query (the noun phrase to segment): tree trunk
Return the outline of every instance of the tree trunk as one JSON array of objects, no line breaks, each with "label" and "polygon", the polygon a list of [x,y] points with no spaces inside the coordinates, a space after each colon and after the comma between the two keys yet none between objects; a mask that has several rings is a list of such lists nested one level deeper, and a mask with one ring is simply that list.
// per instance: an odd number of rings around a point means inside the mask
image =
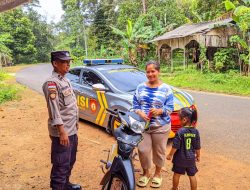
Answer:
[{"label": "tree trunk", "polygon": [[146,5],[146,0],[142,0],[143,9],[143,13],[146,14],[147,10]]},{"label": "tree trunk", "polygon": [[248,43],[248,48],[249,46],[248,51],[249,51],[248,54],[249,58],[248,69],[248,75],[249,77],[250,69],[250,38],[249,36]]},{"label": "tree trunk", "polygon": [[2,67],[2,54],[0,52],[0,70]]},{"label": "tree trunk", "polygon": [[131,48],[128,49],[129,59],[132,64],[132,65],[137,66],[136,56],[135,55]]},{"label": "tree trunk", "polygon": [[237,49],[238,59],[238,64],[240,68],[240,76],[242,73],[241,63],[240,56],[240,51],[237,45]]}]

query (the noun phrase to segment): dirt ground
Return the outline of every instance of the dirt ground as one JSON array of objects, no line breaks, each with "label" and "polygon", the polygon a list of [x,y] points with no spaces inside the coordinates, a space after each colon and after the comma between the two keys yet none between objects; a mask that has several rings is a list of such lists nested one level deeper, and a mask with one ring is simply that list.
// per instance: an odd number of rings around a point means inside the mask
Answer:
[{"label": "dirt ground", "polygon": [[[49,189],[49,178],[51,165],[50,162],[50,141],[47,128],[47,110],[44,97],[36,92],[26,88],[21,94],[21,100],[10,102],[0,105],[0,190],[28,190],[33,189],[37,190],[44,189]],[[81,121],[79,131],[79,143],[77,161],[73,170],[71,181],[79,183],[87,190],[97,190],[101,189],[100,182],[103,176],[100,166],[100,159],[106,159],[107,153],[102,150],[109,149],[113,142],[114,144],[114,139],[101,128],[92,124]],[[198,189],[210,190],[217,189],[215,190],[250,189],[250,165],[245,163],[234,160],[218,155],[214,155],[212,151],[203,149],[201,153],[201,162],[197,164],[199,171],[197,175],[198,185]],[[163,172],[163,186],[159,189],[171,189],[171,180],[172,176],[171,167],[171,162],[166,161],[166,171]],[[180,183],[180,190],[189,189],[189,182],[187,176],[182,176]],[[135,161],[136,168],[139,168],[139,162]],[[136,173],[137,179],[141,173]],[[150,187],[142,189],[148,190]]]}]

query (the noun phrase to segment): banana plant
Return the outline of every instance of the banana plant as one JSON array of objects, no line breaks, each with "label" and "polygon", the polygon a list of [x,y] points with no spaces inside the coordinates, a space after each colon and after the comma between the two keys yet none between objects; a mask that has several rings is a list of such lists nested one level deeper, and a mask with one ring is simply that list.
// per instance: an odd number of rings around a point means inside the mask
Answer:
[{"label": "banana plant", "polygon": [[134,39],[135,39],[135,34],[133,30],[132,21],[130,20],[127,21],[126,29],[127,30],[123,31],[119,29],[112,26],[110,26],[113,32],[114,33],[122,37],[123,38],[122,43],[124,47],[128,52],[129,60],[133,65],[137,65],[136,58],[136,47]]},{"label": "banana plant", "polygon": [[232,2],[230,0],[226,0],[225,2],[224,0],[226,10],[229,11],[231,11],[233,14],[232,18],[236,23],[242,33],[242,38],[240,37],[236,37],[238,44],[240,44],[241,47],[249,53],[245,56],[244,57],[244,63],[247,64],[247,61],[245,60],[248,60],[248,75],[250,72],[250,9],[249,4],[250,6],[250,0],[243,0],[244,4],[245,2],[245,6],[243,5],[237,6]]},{"label": "banana plant", "polygon": [[161,34],[165,32],[165,28],[163,28],[161,24],[154,15],[141,15],[136,21],[134,25],[133,25],[131,20],[127,21],[126,29],[127,30],[123,31],[117,28],[111,26],[112,29],[114,33],[122,37],[123,41],[122,40],[123,46],[127,49],[129,56],[130,62],[135,65],[137,65],[136,56],[137,52],[137,48],[148,49],[148,45],[149,41],[153,39],[156,36]]}]

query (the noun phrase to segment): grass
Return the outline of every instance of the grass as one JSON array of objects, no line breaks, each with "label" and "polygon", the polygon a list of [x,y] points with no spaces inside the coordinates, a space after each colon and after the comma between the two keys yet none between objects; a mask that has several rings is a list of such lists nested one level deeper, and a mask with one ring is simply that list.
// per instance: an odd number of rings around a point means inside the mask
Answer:
[{"label": "grass", "polygon": [[202,91],[204,91],[222,93],[230,94],[235,95],[250,96],[250,77],[242,76],[236,72],[234,71],[230,71],[227,73],[211,73],[209,72],[205,73],[201,73],[201,72],[194,69],[188,69],[184,71],[183,69],[178,70],[173,73],[168,72],[164,72],[164,69],[163,69],[161,77],[164,82],[174,86],[184,88]]},{"label": "grass", "polygon": [[0,104],[1,104],[8,101],[15,100],[19,98],[18,92],[20,92],[23,88],[22,89],[21,85],[14,84],[10,84],[10,80],[14,77],[9,74],[9,73],[2,69],[0,71]]}]

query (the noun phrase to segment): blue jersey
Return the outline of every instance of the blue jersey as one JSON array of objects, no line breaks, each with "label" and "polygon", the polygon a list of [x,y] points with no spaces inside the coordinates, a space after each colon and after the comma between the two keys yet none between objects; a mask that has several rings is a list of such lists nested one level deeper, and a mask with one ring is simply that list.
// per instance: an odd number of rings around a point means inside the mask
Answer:
[{"label": "blue jersey", "polygon": [[138,85],[133,98],[133,109],[137,110],[138,109],[142,110],[144,113],[148,115],[150,108],[159,108],[163,109],[163,114],[159,116],[153,117],[151,118],[150,122],[150,126],[163,126],[170,123],[170,113],[174,110],[173,99],[173,94],[171,89],[169,85],[162,83],[159,87],[153,88],[148,87],[145,83],[141,83],[143,84]]},{"label": "blue jersey", "polygon": [[172,147],[177,149],[173,157],[173,163],[178,166],[183,167],[190,167],[195,166],[195,151],[200,149],[200,137],[199,132],[196,128],[192,127],[181,127],[177,132],[175,138],[174,138]]}]

